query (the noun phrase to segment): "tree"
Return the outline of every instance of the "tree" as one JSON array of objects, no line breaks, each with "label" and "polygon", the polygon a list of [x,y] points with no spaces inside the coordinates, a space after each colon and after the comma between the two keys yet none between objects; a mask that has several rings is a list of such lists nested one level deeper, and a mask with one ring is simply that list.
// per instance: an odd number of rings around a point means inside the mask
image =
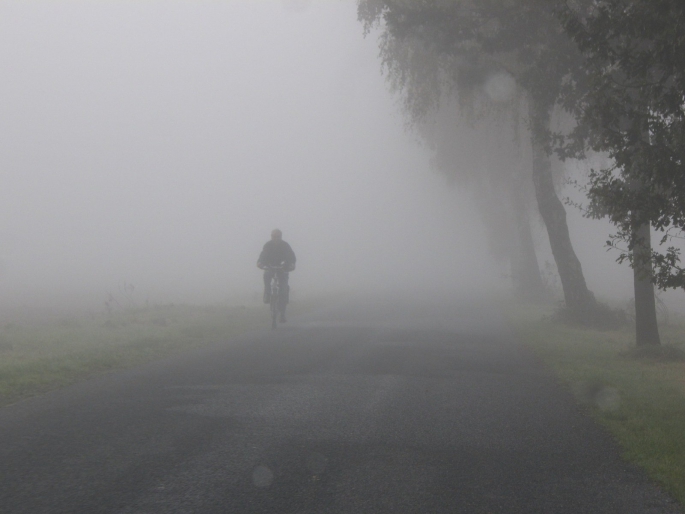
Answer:
[{"label": "tree", "polygon": [[507,265],[514,292],[518,297],[533,301],[541,301],[548,296],[539,268],[531,226],[531,205],[535,203],[532,183],[525,172],[530,169],[530,151],[520,138],[520,121],[514,119],[516,111],[510,102],[497,109],[483,105],[490,115],[477,115],[461,110],[455,101],[443,101],[439,110],[418,127],[420,134],[434,151],[433,166],[446,176],[450,182],[469,191],[471,198],[483,221],[491,255],[499,262]]},{"label": "tree", "polygon": [[586,191],[589,199],[587,214],[593,217],[608,217],[618,229],[607,244],[620,249],[619,262],[627,260],[635,270],[636,338],[638,345],[659,345],[659,339],[652,282],[662,289],[685,287],[685,270],[680,263],[680,252],[674,245],[662,250],[651,248],[651,227],[662,234],[659,246],[682,234],[685,224],[685,17],[685,4],[678,0],[584,0],[560,8],[557,13],[566,31],[578,46],[584,58],[583,65],[570,76],[561,92],[563,105],[577,119],[577,125],[567,137],[559,137],[561,156],[583,158],[588,150],[607,153],[612,165],[592,170]]},{"label": "tree", "polygon": [[381,40],[381,57],[392,87],[404,93],[405,107],[412,117],[420,116],[439,105],[441,91],[456,92],[466,99],[496,73],[511,77],[525,94],[533,154],[532,173],[538,208],[545,224],[562,285],[567,309],[573,320],[583,323],[596,322],[599,311],[594,296],[587,287],[581,267],[570,240],[565,210],[555,191],[552,176],[548,137],[550,117],[565,77],[580,57],[573,43],[564,33],[547,0],[425,0],[420,2],[409,0],[360,0],[358,14],[367,31],[376,23],[383,22],[384,31]]}]

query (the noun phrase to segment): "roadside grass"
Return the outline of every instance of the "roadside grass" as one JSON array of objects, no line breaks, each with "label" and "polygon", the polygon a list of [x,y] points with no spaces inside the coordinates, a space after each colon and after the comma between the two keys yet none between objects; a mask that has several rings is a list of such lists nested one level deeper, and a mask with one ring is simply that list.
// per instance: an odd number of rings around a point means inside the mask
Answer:
[{"label": "roadside grass", "polygon": [[623,449],[625,458],[642,467],[683,505],[685,505],[685,320],[678,320],[660,328],[663,344],[662,349],[642,351],[636,349],[632,323],[619,330],[601,331],[564,325],[550,321],[551,309],[517,305],[508,308],[508,315],[523,342],[554,372],[590,415],[610,431]]},{"label": "roadside grass", "polygon": [[[240,306],[214,305],[169,305],[122,310],[109,314],[94,314],[66,317],[59,319],[6,324],[0,328],[0,407],[31,396],[68,385],[100,373],[130,367],[177,353],[220,342],[251,330],[269,326],[270,320],[263,305]],[[306,300],[301,302],[292,302],[288,309],[292,316],[313,308],[316,302]]]}]

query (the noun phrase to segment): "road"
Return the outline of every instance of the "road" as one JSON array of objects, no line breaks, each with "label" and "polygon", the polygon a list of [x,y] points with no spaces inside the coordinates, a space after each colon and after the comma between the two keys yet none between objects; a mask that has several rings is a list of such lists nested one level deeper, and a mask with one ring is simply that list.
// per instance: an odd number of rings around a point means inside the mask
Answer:
[{"label": "road", "polygon": [[675,504],[634,467],[623,462],[614,441],[575,406],[571,398],[520,345],[495,308],[486,301],[396,301],[367,299],[321,310],[292,320],[277,331],[258,331],[202,351],[181,355],[131,370],[111,374],[0,409],[0,513],[115,513],[119,514],[224,513],[322,514],[327,513],[500,513],[639,514],[680,512]]}]

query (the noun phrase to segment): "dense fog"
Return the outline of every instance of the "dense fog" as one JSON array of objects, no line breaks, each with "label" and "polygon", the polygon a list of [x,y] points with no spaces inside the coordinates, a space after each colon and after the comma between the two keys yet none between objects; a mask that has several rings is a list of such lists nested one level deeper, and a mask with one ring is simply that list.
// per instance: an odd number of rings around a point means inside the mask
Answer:
[{"label": "dense fog", "polygon": [[[0,149],[3,187],[0,191],[0,295],[3,305],[73,306],[101,309],[108,293],[118,294],[127,283],[135,287],[133,296],[138,303],[248,301],[258,299],[262,281],[254,262],[273,228],[279,228],[298,256],[298,267],[291,279],[293,295],[335,291],[437,288],[466,292],[507,289],[507,268],[490,256],[470,190],[451,186],[431,165],[432,153],[407,126],[396,100],[388,90],[378,60],[377,33],[364,38],[353,1],[226,1],[98,1],[5,1],[0,4]],[[632,272],[603,249],[610,227],[604,223],[587,220],[568,207],[571,235],[590,287],[600,296],[625,301],[632,295]],[[552,261],[541,221],[533,222],[541,266]],[[552,264],[546,273],[551,284],[557,280]]]}]

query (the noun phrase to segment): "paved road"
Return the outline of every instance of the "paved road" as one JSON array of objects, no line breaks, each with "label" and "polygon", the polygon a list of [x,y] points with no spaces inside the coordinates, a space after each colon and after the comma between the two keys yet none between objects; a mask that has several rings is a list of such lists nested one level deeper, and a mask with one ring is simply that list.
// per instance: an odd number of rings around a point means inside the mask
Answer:
[{"label": "paved road", "polygon": [[519,346],[493,309],[484,304],[423,301],[416,305],[369,300],[299,318],[281,330],[254,333],[200,352],[109,375],[0,410],[0,513],[146,513],[294,513],[455,513],[636,514],[680,512],[675,505],[637,470],[621,461],[613,441],[575,407],[571,399]]}]

